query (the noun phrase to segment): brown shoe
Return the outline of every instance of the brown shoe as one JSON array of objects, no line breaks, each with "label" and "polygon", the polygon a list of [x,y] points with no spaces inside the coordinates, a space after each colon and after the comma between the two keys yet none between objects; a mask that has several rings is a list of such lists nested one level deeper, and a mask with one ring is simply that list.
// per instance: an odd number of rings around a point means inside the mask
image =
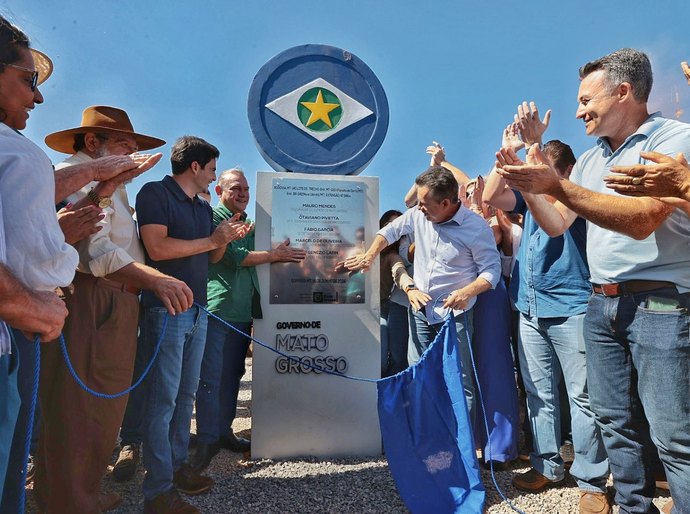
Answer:
[{"label": "brown shoe", "polygon": [[564,479],[556,481],[551,480],[535,470],[533,467],[530,470],[522,474],[514,476],[512,480],[512,485],[517,489],[522,491],[535,493],[540,492],[549,487],[560,485],[564,482]]},{"label": "brown shoe", "polygon": [[672,499],[669,501],[662,507],[661,512],[664,514],[671,514],[671,511],[672,513],[674,503]]},{"label": "brown shoe", "polygon": [[580,491],[579,510],[579,514],[608,514],[612,511],[609,503],[607,494],[599,492]]},{"label": "brown shoe", "polygon": [[124,445],[121,449],[116,463],[112,472],[113,479],[118,482],[124,482],[132,479],[136,471],[137,465],[140,459],[140,452],[139,445]]},{"label": "brown shoe", "polygon": [[193,496],[205,493],[211,490],[215,483],[214,480],[209,477],[201,475],[194,471],[192,469],[189,464],[184,463],[181,468],[173,474],[173,482],[174,484],[180,492]]},{"label": "brown shoe", "polygon": [[201,514],[200,510],[184,501],[179,495],[176,489],[171,490],[161,494],[150,500],[145,501],[144,506],[144,514]]},{"label": "brown shoe", "polygon": [[113,492],[109,493],[101,493],[99,497],[99,508],[101,512],[106,512],[114,509],[122,503],[122,497],[118,493]]}]

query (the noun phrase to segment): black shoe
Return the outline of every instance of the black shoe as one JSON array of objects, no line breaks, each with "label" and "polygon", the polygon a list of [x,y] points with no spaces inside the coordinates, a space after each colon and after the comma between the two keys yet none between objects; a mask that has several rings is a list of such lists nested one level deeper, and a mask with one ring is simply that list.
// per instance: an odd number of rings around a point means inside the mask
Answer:
[{"label": "black shoe", "polygon": [[199,473],[208,467],[215,455],[219,452],[220,448],[218,443],[207,444],[198,442],[196,447],[196,451],[190,461],[190,465],[193,471]]},{"label": "black shoe", "polygon": [[194,496],[205,493],[211,490],[215,484],[214,480],[209,477],[201,475],[190,468],[189,464],[184,463],[179,470],[174,472],[173,477],[173,483],[177,490],[188,495]]},{"label": "black shoe", "polygon": [[237,437],[234,433],[230,432],[229,436],[221,436],[218,443],[221,448],[227,449],[233,452],[238,453],[244,453],[249,452],[251,448],[251,444],[250,440],[241,437]]},{"label": "black shoe", "polygon": [[112,475],[113,479],[117,482],[123,482],[131,480],[134,476],[140,459],[140,450],[138,444],[125,444],[121,449],[116,463],[113,468]]}]

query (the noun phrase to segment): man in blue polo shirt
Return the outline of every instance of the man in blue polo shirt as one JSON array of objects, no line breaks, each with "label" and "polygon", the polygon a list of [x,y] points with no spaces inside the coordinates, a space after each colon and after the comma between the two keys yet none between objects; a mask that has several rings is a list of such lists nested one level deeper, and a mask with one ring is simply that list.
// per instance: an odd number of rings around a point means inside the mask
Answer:
[{"label": "man in blue polo shirt", "polygon": [[192,291],[195,304],[185,312],[172,316],[154,294],[147,290],[142,293],[142,304],[144,308],[143,345],[154,345],[162,337],[160,350],[147,379],[143,429],[144,433],[143,450],[146,473],[143,485],[146,513],[194,513],[199,511],[179,498],[178,490],[190,495],[201,494],[213,488],[213,480],[193,472],[186,462],[191,417],[206,337],[207,315],[199,306],[206,306],[206,284],[209,261],[216,262],[221,259],[228,243],[247,234],[248,226],[235,217],[222,222],[214,229],[210,205],[196,197],[198,193],[206,190],[215,179],[216,164],[219,153],[216,147],[197,137],[184,136],[175,143],[171,152],[172,175],[158,182],[150,182],[143,186],[136,198],[136,209],[141,237],[146,253],[146,264],[185,282]]},{"label": "man in blue polo shirt", "polygon": [[[523,192],[536,221],[551,237],[563,234],[579,215],[587,219],[587,253],[593,290],[584,322],[590,402],[602,431],[617,492],[616,499],[622,513],[658,513],[652,501],[655,489],[652,461],[657,451],[665,469],[677,513],[690,512],[690,342],[690,254],[688,250],[689,216],[652,197],[627,198],[606,188],[606,179],[614,166],[628,166],[645,162],[640,153],[653,151],[674,157],[679,151],[690,157],[690,125],[661,117],[660,113],[648,114],[647,103],[652,84],[652,66],[644,53],[631,49],[622,49],[582,66],[576,118],[583,120],[587,134],[598,136],[597,144],[577,161],[569,181],[558,177],[536,146],[530,149],[530,165],[505,165],[499,170],[509,186]],[[641,185],[642,177],[630,177],[630,185]],[[556,198],[553,205],[543,194]]]},{"label": "man in blue polo shirt", "polygon": [[[521,193],[510,189],[494,169],[488,178],[483,199],[493,207],[524,214],[524,227],[510,286],[510,294],[520,314],[518,351],[534,445],[530,457],[532,467],[527,473],[515,475],[512,482],[517,489],[529,492],[538,492],[548,487],[564,483],[565,474],[564,463],[560,453],[561,433],[559,387],[560,377],[563,376],[569,400],[575,458],[570,473],[576,479],[580,492],[580,513],[609,513],[606,485],[609,472],[607,459],[600,432],[591,409],[587,389],[587,374],[583,324],[590,292],[589,273],[585,251],[586,243],[585,220],[579,217],[563,235],[552,239],[536,224]],[[547,142],[543,150],[560,177],[568,178],[576,160],[570,147],[557,140]],[[504,148],[498,156],[500,163],[517,162],[516,153]]]}]

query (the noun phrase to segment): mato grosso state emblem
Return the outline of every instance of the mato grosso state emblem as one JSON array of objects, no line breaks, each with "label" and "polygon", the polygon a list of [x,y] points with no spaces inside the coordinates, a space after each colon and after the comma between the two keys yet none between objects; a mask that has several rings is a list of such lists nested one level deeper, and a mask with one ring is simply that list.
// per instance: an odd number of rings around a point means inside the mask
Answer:
[{"label": "mato grosso state emblem", "polygon": [[321,77],[299,87],[287,94],[268,103],[266,107],[291,124],[319,141],[323,141],[358,122],[374,114],[373,111]]},{"label": "mato grosso state emblem", "polygon": [[248,105],[249,122],[258,147],[266,161],[276,170],[326,174],[358,174],[366,167],[382,144],[388,127],[388,104],[382,86],[371,70],[355,56],[344,50],[324,45],[307,45],[287,50],[266,63],[257,74],[250,90]]}]

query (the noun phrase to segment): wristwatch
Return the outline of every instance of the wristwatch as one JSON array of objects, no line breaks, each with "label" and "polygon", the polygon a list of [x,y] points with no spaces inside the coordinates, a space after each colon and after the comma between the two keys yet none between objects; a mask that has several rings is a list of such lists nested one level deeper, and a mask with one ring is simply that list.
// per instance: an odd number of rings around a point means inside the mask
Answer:
[{"label": "wristwatch", "polygon": [[412,285],[408,285],[408,286],[404,288],[404,292],[407,294],[410,290],[415,290],[417,289],[415,285],[413,283]]},{"label": "wristwatch", "polygon": [[96,193],[94,189],[92,188],[87,195],[90,200],[97,206],[102,209],[112,206],[112,199],[109,197],[102,197]]}]

